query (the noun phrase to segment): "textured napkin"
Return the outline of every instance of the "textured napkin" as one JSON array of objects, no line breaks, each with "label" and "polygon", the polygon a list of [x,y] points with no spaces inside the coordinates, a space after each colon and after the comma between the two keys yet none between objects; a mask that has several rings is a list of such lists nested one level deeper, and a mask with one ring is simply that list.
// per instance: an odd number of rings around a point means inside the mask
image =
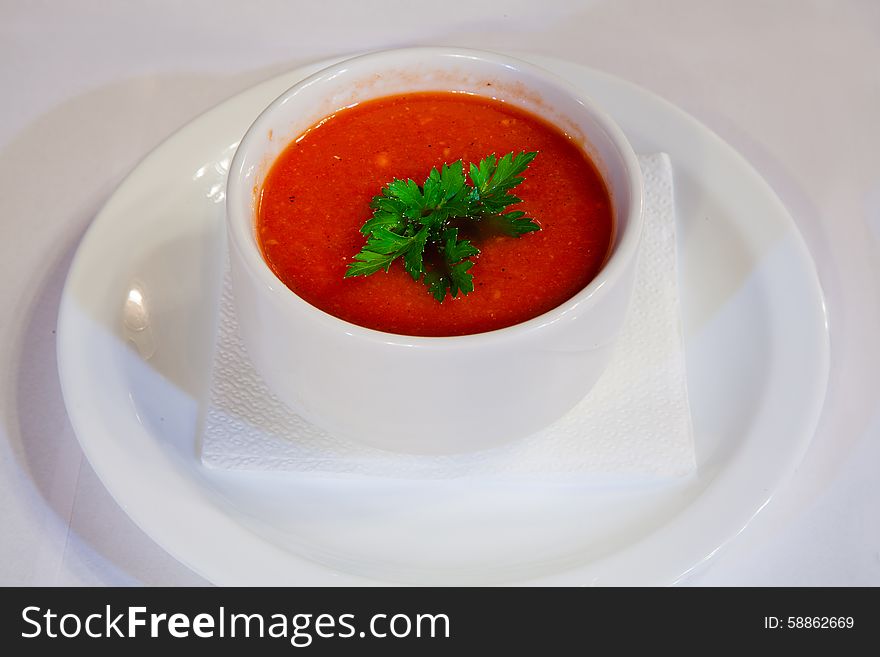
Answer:
[{"label": "textured napkin", "polygon": [[631,307],[608,368],[587,397],[564,417],[540,432],[505,446],[474,453],[448,456],[420,456],[390,453],[338,439],[304,420],[274,398],[249,361],[238,333],[229,280],[224,281],[209,401],[204,419],[201,454],[204,465],[219,469],[289,471],[327,474],[436,479],[469,476],[540,476],[588,478],[604,481],[678,477],[694,471],[695,463],[677,285],[674,202],[670,161],[664,153],[639,157],[645,181],[645,226]]}]

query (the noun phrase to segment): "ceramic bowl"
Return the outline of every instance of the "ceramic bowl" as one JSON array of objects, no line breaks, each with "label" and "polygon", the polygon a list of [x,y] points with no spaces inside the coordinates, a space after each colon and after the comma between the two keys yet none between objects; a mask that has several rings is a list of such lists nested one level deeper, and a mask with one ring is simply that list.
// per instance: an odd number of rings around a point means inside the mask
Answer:
[{"label": "ceramic bowl", "polygon": [[[305,418],[332,433],[383,449],[414,453],[450,453],[488,448],[542,429],[563,415],[587,394],[605,368],[629,304],[641,229],[642,181],[637,159],[619,127],[577,89],[546,71],[522,61],[493,53],[447,48],[409,48],[367,54],[334,64],[288,89],[257,118],[240,143],[231,166],[227,186],[227,229],[233,293],[242,338],[252,363],[276,395]],[[457,91],[500,99],[550,121],[572,137],[594,160],[610,191],[615,227],[610,256],[597,277],[567,302],[527,322],[490,332],[456,337],[415,337],[381,332],[354,325],[326,313],[298,297],[276,277],[262,257],[255,233],[256,204],[265,175],[282,150],[309,127],[341,108],[382,96],[421,91]]]}]

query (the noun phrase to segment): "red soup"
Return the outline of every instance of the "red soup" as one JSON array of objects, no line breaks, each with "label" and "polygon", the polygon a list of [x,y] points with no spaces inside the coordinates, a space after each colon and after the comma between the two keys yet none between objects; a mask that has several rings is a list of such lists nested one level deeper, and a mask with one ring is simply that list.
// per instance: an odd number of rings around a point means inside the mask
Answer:
[{"label": "red soup", "polygon": [[[421,93],[380,98],[340,111],[311,128],[281,153],[265,180],[258,209],[257,232],[264,258],[281,281],[302,298],[328,313],[358,325],[390,333],[423,336],[450,336],[478,333],[503,328],[534,318],[568,300],[596,277],[608,254],[613,228],[610,194],[594,165],[573,140],[553,126],[528,113],[492,99],[449,93]],[[475,289],[470,294],[437,302],[423,285],[413,281],[398,259],[389,270],[364,277],[344,278],[347,267],[366,240],[359,230],[372,213],[369,203],[392,178],[411,178],[421,185],[431,168],[462,159],[466,165],[493,153],[499,155],[522,151],[538,151],[515,192],[524,202],[508,209],[523,210],[540,224],[541,229],[518,238],[480,233],[466,236],[482,251],[471,270]]]}]

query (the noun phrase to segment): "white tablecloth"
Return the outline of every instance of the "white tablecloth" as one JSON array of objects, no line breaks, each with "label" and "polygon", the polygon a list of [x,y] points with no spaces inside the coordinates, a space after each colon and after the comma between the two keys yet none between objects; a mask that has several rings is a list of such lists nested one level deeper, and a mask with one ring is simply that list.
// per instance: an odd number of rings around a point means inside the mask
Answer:
[{"label": "white tablecloth", "polygon": [[73,3],[1,1],[0,9],[0,231],[0,437],[0,584],[198,584],[204,581],[169,556],[137,528],[106,492],[80,451],[63,407],[56,371],[54,333],[61,287],[76,245],[97,210],[119,182],[151,148],[202,111],[257,82],[306,62],[356,51],[413,44],[442,44],[551,54],[600,69],[642,85],[694,115],[744,154],[775,188],[792,213],[818,265],[832,323],[833,354],[830,395],[817,434],[797,473],[777,490],[768,506],[718,557],[688,580],[691,584],[820,585],[880,585],[880,381],[880,257],[880,66],[880,4],[868,1],[680,2],[508,0],[435,4],[404,1],[263,2],[163,1],[133,4],[83,0]]}]

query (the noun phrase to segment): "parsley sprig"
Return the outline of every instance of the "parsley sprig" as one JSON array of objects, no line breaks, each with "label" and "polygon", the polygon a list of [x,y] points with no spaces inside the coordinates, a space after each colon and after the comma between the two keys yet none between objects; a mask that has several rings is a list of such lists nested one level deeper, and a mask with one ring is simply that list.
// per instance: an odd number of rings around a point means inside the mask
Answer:
[{"label": "parsley sprig", "polygon": [[[395,260],[402,257],[404,268],[415,281],[422,281],[437,301],[442,302],[448,293],[454,298],[459,294],[466,295],[474,290],[473,276],[469,272],[479,251],[468,239],[459,239],[459,226],[463,222],[490,219],[495,229],[508,236],[517,237],[541,229],[539,225],[522,211],[508,211],[509,207],[522,201],[510,191],[524,181],[521,175],[536,156],[537,152],[522,152],[518,154],[508,153],[499,159],[494,154],[469,167],[470,185],[466,179],[463,160],[432,169],[422,187],[411,179],[393,179],[371,200],[372,216],[361,228],[361,233],[367,236],[367,242],[349,265],[344,277],[367,276],[382,270],[387,271]],[[430,246],[438,255],[426,264],[426,252]]]}]

